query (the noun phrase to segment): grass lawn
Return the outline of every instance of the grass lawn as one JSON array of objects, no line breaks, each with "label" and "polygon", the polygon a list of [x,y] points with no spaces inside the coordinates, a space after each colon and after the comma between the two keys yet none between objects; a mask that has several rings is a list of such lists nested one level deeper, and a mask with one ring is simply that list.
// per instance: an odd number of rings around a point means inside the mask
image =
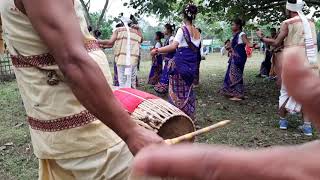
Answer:
[{"label": "grass lawn", "polygon": [[[211,144],[225,144],[247,148],[257,148],[268,147],[276,145],[298,144],[316,139],[318,137],[308,138],[304,137],[297,128],[301,124],[300,117],[290,117],[290,129],[287,131],[280,131],[277,127],[278,120],[277,109],[278,90],[274,83],[266,80],[255,77],[258,71],[263,56],[257,54],[248,60],[246,67],[245,73],[246,93],[247,99],[241,102],[231,102],[217,93],[223,81],[224,75],[227,65],[227,57],[222,57],[218,54],[207,56],[207,60],[202,62],[201,67],[201,85],[196,89],[198,101],[197,112],[197,118],[202,126],[206,126],[222,120],[233,120],[232,124],[224,128],[205,135],[198,138],[199,142]],[[16,82],[0,83],[0,113],[1,117],[0,124],[0,180],[4,179],[8,180],[13,179],[30,180],[37,179],[37,160],[33,154],[27,125],[25,121],[25,115],[20,96],[17,87]],[[139,76],[140,82],[140,89],[154,94],[152,87],[146,84],[151,62],[143,62]]]}]

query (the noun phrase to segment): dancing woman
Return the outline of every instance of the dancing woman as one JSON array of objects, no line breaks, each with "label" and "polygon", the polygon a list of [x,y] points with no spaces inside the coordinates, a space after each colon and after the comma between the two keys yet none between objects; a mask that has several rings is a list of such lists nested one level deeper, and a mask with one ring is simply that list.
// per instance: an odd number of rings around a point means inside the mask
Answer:
[{"label": "dancing woman", "polygon": [[169,101],[174,105],[182,110],[194,120],[195,120],[195,116],[196,96],[193,90],[193,83],[195,76],[198,58],[198,54],[201,40],[201,36],[198,30],[193,26],[193,22],[195,19],[198,12],[197,6],[193,4],[188,4],[183,10],[184,25],[180,28],[178,30],[174,40],[172,44],[161,48],[152,50],[151,54],[153,55],[161,53],[177,52],[174,57],[169,63]]},{"label": "dancing woman", "polygon": [[225,76],[224,83],[221,90],[220,89],[220,93],[230,98],[230,100],[237,101],[241,101],[244,97],[244,85],[243,74],[247,58],[247,56],[245,48],[247,46],[252,47],[252,46],[243,30],[243,26],[246,25],[244,21],[238,18],[233,21],[232,29],[233,33],[233,38],[231,43],[232,53],[230,57],[229,62],[228,68]]},{"label": "dancing woman", "polygon": [[[165,65],[164,66],[160,80],[160,82],[156,84],[156,85],[154,88],[156,92],[160,94],[164,94],[168,93],[169,81],[169,67],[168,69],[169,62],[174,56],[175,55],[175,51],[172,52],[168,53],[167,53],[164,58]],[[164,33],[166,37],[165,46],[171,45],[174,41],[174,36],[173,36],[175,29],[175,25],[167,24],[165,26]]]},{"label": "dancing woman", "polygon": [[[155,85],[160,81],[161,74],[162,74],[163,61],[163,57],[161,54],[157,54],[153,56],[152,57],[152,66],[150,72],[148,84]],[[156,43],[154,47],[156,49],[163,47],[162,46],[162,42],[160,41],[164,38],[164,34],[162,32],[158,31],[157,33],[156,31],[155,38]]]}]

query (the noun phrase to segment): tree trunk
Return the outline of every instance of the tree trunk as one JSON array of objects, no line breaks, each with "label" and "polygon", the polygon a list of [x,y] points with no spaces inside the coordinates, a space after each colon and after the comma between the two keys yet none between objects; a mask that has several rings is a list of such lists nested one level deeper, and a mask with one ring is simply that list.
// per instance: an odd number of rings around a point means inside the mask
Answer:
[{"label": "tree trunk", "polygon": [[90,16],[89,10],[90,4],[90,0],[86,3],[85,4],[84,0],[80,0],[82,6],[85,13],[85,16],[88,26],[93,26],[93,22],[91,21],[93,21]]},{"label": "tree trunk", "polygon": [[104,7],[99,18],[95,28],[98,29],[99,29],[102,22],[107,9],[109,2],[109,0],[106,0],[105,3]]}]

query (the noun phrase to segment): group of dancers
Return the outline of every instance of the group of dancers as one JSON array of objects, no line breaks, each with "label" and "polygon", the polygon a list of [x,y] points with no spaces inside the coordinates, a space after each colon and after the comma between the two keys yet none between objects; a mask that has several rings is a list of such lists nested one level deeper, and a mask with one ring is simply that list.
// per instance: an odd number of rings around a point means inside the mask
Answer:
[{"label": "group of dancers", "polygon": [[[182,110],[193,119],[196,120],[195,112],[196,102],[196,96],[194,89],[199,83],[200,66],[201,58],[201,30],[196,28],[193,24],[197,14],[197,7],[191,3],[185,8],[183,26],[177,30],[177,32],[174,37],[175,26],[170,24],[165,24],[164,33],[160,32],[156,32],[155,38],[156,42],[154,49],[152,49],[151,54],[153,58],[148,83],[154,86],[154,90],[161,95],[169,93],[169,102],[180,108]],[[256,45],[252,45],[243,31],[244,21],[238,18],[233,21],[232,28],[234,37],[228,48],[230,55],[229,63],[224,82],[220,91],[221,94],[234,101],[240,101],[244,99],[244,87],[243,74],[247,58],[246,47],[256,48]],[[167,37],[163,47],[161,41],[163,37]]]},{"label": "group of dancers", "polygon": [[[201,31],[195,27],[195,22],[198,11],[197,6],[191,3],[187,5],[183,11],[183,25],[176,30],[175,25],[167,23],[164,27],[164,32],[155,32],[155,46],[151,49],[152,63],[148,81],[148,84],[153,85],[155,91],[161,95],[168,95],[169,102],[179,108],[196,122],[196,95],[193,88],[199,84],[199,77],[201,57]],[[281,82],[281,50],[286,47],[298,45],[303,45],[305,37],[296,32],[305,33],[305,29],[308,29],[308,41],[316,42],[316,36],[314,22],[310,25],[303,21],[302,25],[296,19],[300,17],[295,8],[294,11],[289,11],[290,19],[284,22],[278,34],[275,28],[271,29],[271,37],[264,37],[262,32],[258,29],[257,34],[261,41],[266,44],[266,57],[262,64],[259,76],[277,79],[278,83],[281,87],[281,94],[279,102],[280,116],[280,129],[288,129],[288,122],[286,118],[288,113],[297,113],[301,112],[301,108],[286,92],[285,86]],[[237,18],[233,20],[231,28],[233,35],[232,41],[227,41],[225,49],[227,49],[229,57],[228,65],[223,84],[219,92],[228,98],[233,101],[241,101],[245,99],[245,91],[243,75],[248,56],[247,48],[259,48],[258,44],[252,44],[243,30],[245,23],[242,19]],[[128,36],[119,36],[119,27],[114,33],[118,33],[111,38],[116,47],[120,45],[124,49],[116,54],[115,79],[119,76],[119,61],[128,61],[128,47],[124,46],[128,41],[123,42]],[[120,27],[120,31],[126,33],[126,27],[131,31],[131,42],[142,43],[141,31],[137,27],[129,24],[124,27]],[[312,136],[312,127],[309,119],[304,116],[305,122],[302,128],[305,135]],[[136,67],[140,52],[131,53],[130,56],[134,56],[137,61],[126,63],[122,65]],[[131,78],[132,82],[136,82],[136,70],[133,77]],[[100,43],[110,46],[107,41],[101,41]],[[132,37],[141,37],[141,38],[132,40]],[[165,37],[165,43],[161,43]],[[135,87],[129,83],[130,87]],[[124,69],[121,74],[125,73]],[[122,55],[122,59],[118,57]]]}]

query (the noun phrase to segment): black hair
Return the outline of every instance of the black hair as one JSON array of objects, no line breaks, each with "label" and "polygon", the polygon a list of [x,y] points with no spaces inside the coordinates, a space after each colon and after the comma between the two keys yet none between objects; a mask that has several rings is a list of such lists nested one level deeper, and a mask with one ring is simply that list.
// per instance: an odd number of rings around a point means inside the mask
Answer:
[{"label": "black hair", "polygon": [[290,3],[296,4],[297,2],[297,0],[288,0],[289,4]]},{"label": "black hair", "polygon": [[202,30],[199,28],[197,28],[200,34],[202,33]]},{"label": "black hair", "polygon": [[100,30],[95,30],[94,32],[94,36],[97,38],[99,38],[102,34]]},{"label": "black hair", "polygon": [[88,26],[88,31],[91,32],[92,32],[92,26]]},{"label": "black hair", "polygon": [[191,22],[194,20],[195,20],[196,16],[198,13],[198,8],[195,4],[191,3],[190,3],[188,4],[187,4],[183,10],[183,12],[182,12],[184,16],[184,18]]},{"label": "black hair", "polygon": [[116,28],[119,28],[124,26],[123,23],[118,23],[116,26]]},{"label": "black hair", "polygon": [[271,28],[270,30],[272,34],[272,32],[276,33],[277,31],[277,29],[276,28]]},{"label": "black hair", "polygon": [[174,32],[176,28],[175,24],[169,24],[168,22],[165,26],[166,29],[168,30],[172,33],[174,33]]},{"label": "black hair", "polygon": [[224,44],[226,45],[227,43],[231,42],[229,38],[228,40],[226,40]]},{"label": "black hair", "polygon": [[240,30],[244,29],[243,28],[244,25],[245,27],[245,21],[239,18],[235,18],[233,22],[240,27]]},{"label": "black hair", "polygon": [[138,24],[138,22],[134,15],[130,15],[130,19],[132,22],[132,24],[136,24],[134,25]]},{"label": "black hair", "polygon": [[157,34],[155,35],[159,37],[159,39],[163,39],[164,38],[164,34],[160,31],[158,31],[154,34]]}]

